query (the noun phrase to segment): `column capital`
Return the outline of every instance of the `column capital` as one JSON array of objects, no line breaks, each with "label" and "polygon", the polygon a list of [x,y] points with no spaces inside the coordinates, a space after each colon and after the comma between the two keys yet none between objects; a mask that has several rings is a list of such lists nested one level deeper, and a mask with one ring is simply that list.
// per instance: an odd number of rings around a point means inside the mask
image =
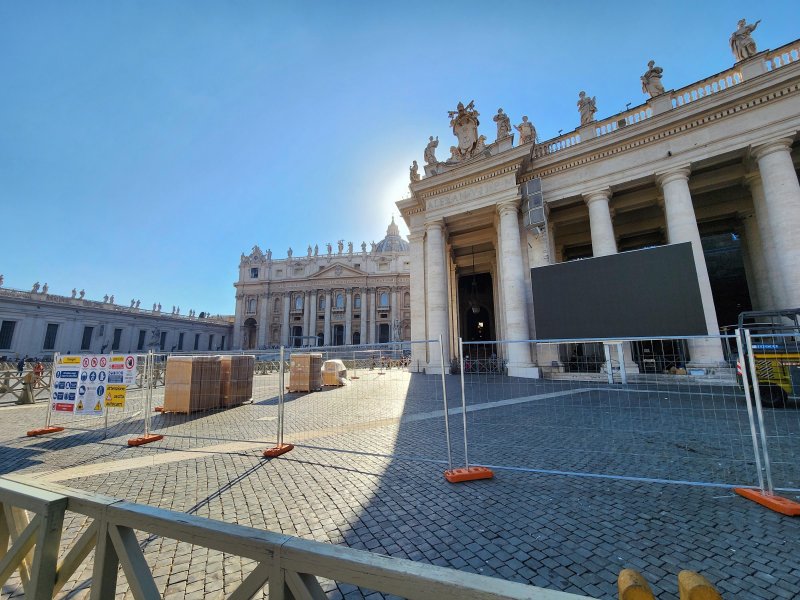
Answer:
[{"label": "column capital", "polygon": [[782,138],[770,141],[763,144],[751,147],[751,152],[754,158],[758,161],[762,158],[770,154],[777,152],[789,152],[793,142],[792,138]]},{"label": "column capital", "polygon": [[589,192],[582,195],[584,202],[588,205],[599,200],[605,200],[607,203],[610,199],[612,194],[610,187],[604,187],[606,188],[597,189]]},{"label": "column capital", "polygon": [[427,222],[425,224],[425,232],[435,229],[437,229],[441,232],[443,232],[445,227],[443,219]]},{"label": "column capital", "polygon": [[746,173],[743,179],[745,185],[752,188],[752,186],[762,184],[761,175],[758,170],[754,170]]},{"label": "column capital", "polygon": [[656,180],[659,186],[663,188],[668,183],[679,180],[688,181],[691,173],[691,169],[689,165],[678,167],[665,172],[656,173]]},{"label": "column capital", "polygon": [[498,215],[502,216],[510,212],[516,216],[519,211],[518,200],[507,200],[501,202],[496,205],[496,208]]}]

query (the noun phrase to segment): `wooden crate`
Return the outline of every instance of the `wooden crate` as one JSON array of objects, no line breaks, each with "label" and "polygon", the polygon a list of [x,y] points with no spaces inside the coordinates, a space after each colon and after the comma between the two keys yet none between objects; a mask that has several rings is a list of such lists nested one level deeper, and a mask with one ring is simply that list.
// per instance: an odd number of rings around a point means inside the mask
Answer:
[{"label": "wooden crate", "polygon": [[254,366],[255,361],[253,356],[233,355],[235,356],[223,356],[220,363],[221,369],[220,402],[223,407],[236,406],[252,399]]},{"label": "wooden crate", "polygon": [[189,414],[189,413],[220,408],[220,357],[214,356],[169,356],[167,362],[163,411]]},{"label": "wooden crate", "polygon": [[322,353],[309,353],[307,354],[292,354],[290,364],[289,392],[307,392],[319,390],[322,386]]}]

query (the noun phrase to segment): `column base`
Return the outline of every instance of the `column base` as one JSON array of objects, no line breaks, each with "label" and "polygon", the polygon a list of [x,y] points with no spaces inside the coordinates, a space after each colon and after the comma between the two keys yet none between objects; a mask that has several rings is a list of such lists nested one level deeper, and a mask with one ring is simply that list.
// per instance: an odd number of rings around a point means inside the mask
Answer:
[{"label": "column base", "polygon": [[[433,365],[428,365],[424,367],[425,373],[431,375],[442,375],[442,366],[439,364],[435,364]],[[451,372],[449,366],[446,366],[444,372],[445,375],[449,375]]]},{"label": "column base", "polygon": [[539,379],[542,375],[539,367],[531,366],[513,366],[509,365],[507,369],[509,377],[517,377],[531,379]]}]

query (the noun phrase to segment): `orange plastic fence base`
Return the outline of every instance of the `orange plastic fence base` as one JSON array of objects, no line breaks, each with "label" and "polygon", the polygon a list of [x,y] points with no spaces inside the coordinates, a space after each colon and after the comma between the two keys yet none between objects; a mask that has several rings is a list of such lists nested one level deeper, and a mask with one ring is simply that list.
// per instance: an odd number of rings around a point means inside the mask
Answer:
[{"label": "orange plastic fence base", "polygon": [[163,406],[157,406],[154,408],[154,412],[160,412],[158,413],[164,412]]},{"label": "orange plastic fence base", "polygon": [[776,512],[789,516],[800,516],[800,503],[779,496],[763,494],[760,490],[745,488],[734,488],[735,492],[740,495],[764,506]]},{"label": "orange plastic fence base", "polygon": [[53,426],[27,431],[27,436],[31,437],[36,436],[59,432],[64,430],[64,427],[58,427]]},{"label": "orange plastic fence base", "polygon": [[133,438],[128,440],[128,446],[140,446],[149,443],[161,440],[165,436],[152,434],[150,435],[144,436],[137,438]]},{"label": "orange plastic fence base", "polygon": [[451,470],[444,471],[444,475],[448,482],[454,483],[485,479],[489,479],[493,477],[493,473],[489,468],[483,467],[470,467],[466,468],[458,468]]},{"label": "orange plastic fence base", "polygon": [[274,458],[293,450],[294,446],[291,444],[282,444],[268,449],[263,452],[263,456],[267,458]]}]

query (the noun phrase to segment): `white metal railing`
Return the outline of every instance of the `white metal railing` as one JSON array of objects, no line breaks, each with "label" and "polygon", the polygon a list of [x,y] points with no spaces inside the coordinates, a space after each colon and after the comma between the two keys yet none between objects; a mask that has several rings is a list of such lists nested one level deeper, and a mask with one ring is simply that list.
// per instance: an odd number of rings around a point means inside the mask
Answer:
[{"label": "white metal railing", "polygon": [[580,136],[575,130],[571,132],[541,143],[534,146],[534,158],[537,158],[549,155],[576,145],[581,141]]},{"label": "white metal railing", "polygon": [[[255,561],[256,566],[227,598],[235,600],[250,598],[268,585],[270,600],[289,598],[321,599],[327,597],[317,578],[321,577],[403,597],[437,600],[441,598],[481,599],[585,600],[589,597],[560,592],[451,569],[303,539],[115,499],[51,484],[37,483],[18,477],[13,480],[3,477],[0,481],[0,582],[7,592],[9,579],[16,569],[26,598],[33,600],[50,599],[67,585],[79,566],[95,549],[91,582],[91,598],[113,598],[116,593],[118,572],[121,565],[134,598],[162,598],[135,531],[168,538]],[[58,558],[66,510],[92,519],[59,562]]]},{"label": "white metal railing", "polygon": [[797,61],[800,60],[800,40],[796,40],[780,48],[769,52],[765,58],[765,70],[771,71]]}]

